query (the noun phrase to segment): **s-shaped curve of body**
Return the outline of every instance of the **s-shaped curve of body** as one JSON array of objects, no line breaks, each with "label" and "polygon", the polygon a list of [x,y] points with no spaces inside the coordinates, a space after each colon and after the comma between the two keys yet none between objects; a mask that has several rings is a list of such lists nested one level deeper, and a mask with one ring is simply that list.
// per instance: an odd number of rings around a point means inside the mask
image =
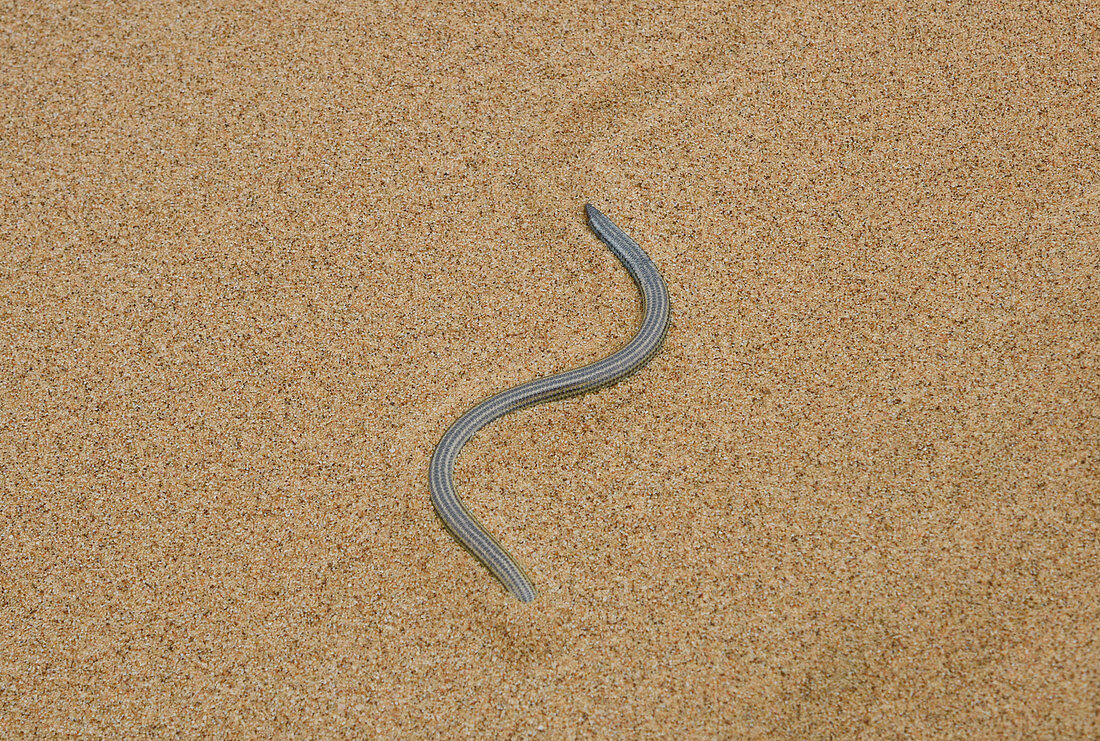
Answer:
[{"label": "s-shaped curve of body", "polygon": [[496,394],[466,412],[444,433],[432,456],[429,473],[431,498],[437,513],[453,536],[488,568],[510,593],[523,602],[531,602],[536,596],[534,585],[522,566],[469,511],[457,495],[453,480],[454,465],[461,449],[479,430],[506,414],[529,406],[585,393],[616,383],[644,366],[659,350],[668,329],[670,317],[670,300],[665,283],[649,256],[627,234],[589,203],[586,208],[590,227],[620,260],[639,288],[643,304],[643,316],[640,328],[630,342],[610,356],[586,366],[528,382]]}]

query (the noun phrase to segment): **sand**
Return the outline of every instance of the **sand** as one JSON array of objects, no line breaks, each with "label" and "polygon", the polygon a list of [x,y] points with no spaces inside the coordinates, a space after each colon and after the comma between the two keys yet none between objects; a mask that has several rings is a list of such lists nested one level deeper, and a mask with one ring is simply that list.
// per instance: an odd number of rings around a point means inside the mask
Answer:
[{"label": "sand", "polygon": [[[788,4],[763,6],[614,4],[178,4],[26,3],[0,10],[0,736],[10,737],[739,738],[1095,738],[1100,732],[1100,15],[1091,4]],[[541,593],[532,605],[517,603],[445,531],[428,501],[427,460],[444,429],[469,406],[506,386],[603,357],[629,338],[640,312],[631,280],[584,223],[584,202],[594,202],[647,249],[669,283],[675,318],[663,352],[638,375],[597,394],[527,410],[495,423],[465,449],[455,477],[468,505],[526,565]]]}]

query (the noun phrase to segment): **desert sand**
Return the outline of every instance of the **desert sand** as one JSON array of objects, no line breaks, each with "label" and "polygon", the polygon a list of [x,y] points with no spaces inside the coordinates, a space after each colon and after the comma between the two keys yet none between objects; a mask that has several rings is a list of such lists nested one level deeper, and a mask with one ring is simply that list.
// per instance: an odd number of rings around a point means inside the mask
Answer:
[{"label": "desert sand", "polygon": [[[1096,4],[752,4],[334,3],[28,3],[0,10],[0,470],[0,733],[6,737],[635,738],[1094,738],[1100,734],[1100,17]],[[522,411],[490,426],[462,452],[455,479],[469,507],[527,567],[541,594],[530,606],[515,601],[444,529],[428,501],[427,462],[444,429],[469,406],[510,385],[602,358],[628,340],[641,312],[633,283],[583,219],[590,200],[647,249],[669,284],[674,321],[662,352],[636,376],[598,393]]]}]

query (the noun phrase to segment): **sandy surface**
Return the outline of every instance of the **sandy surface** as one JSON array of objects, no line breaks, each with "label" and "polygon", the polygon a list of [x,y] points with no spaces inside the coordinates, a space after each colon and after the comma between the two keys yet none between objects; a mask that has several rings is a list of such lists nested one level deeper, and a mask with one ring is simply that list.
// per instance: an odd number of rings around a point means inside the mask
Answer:
[{"label": "sandy surface", "polygon": [[[1088,738],[1100,733],[1100,16],[1096,4],[880,7],[820,2],[756,8],[517,4],[404,3],[371,12],[336,3],[306,5],[19,3],[0,9],[0,729],[5,736],[585,737],[768,738]],[[458,414],[496,389],[604,356],[628,338],[640,312],[632,282],[583,221],[589,199],[647,248],[670,284],[675,320],[663,352],[637,376],[601,393],[521,412],[486,429],[460,458],[456,480],[470,507],[528,567],[541,594],[529,607],[517,603],[445,532],[430,506],[426,477],[431,448]]]}]

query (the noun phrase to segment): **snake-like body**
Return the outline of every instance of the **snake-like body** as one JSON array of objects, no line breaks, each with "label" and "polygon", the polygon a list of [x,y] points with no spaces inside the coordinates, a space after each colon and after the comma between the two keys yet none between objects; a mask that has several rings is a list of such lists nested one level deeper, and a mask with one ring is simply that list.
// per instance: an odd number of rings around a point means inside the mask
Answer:
[{"label": "snake-like body", "polygon": [[649,256],[627,234],[589,203],[586,207],[590,227],[620,260],[639,288],[643,304],[643,316],[640,328],[630,342],[609,357],[583,367],[525,383],[494,395],[463,414],[445,433],[436,447],[430,463],[430,487],[432,502],[438,514],[454,537],[487,567],[512,595],[525,603],[536,597],[535,587],[524,569],[476,519],[458,497],[453,480],[454,465],[461,449],[478,431],[505,414],[537,404],[586,393],[620,381],[646,364],[660,348],[670,322],[670,300],[665,283]]}]

